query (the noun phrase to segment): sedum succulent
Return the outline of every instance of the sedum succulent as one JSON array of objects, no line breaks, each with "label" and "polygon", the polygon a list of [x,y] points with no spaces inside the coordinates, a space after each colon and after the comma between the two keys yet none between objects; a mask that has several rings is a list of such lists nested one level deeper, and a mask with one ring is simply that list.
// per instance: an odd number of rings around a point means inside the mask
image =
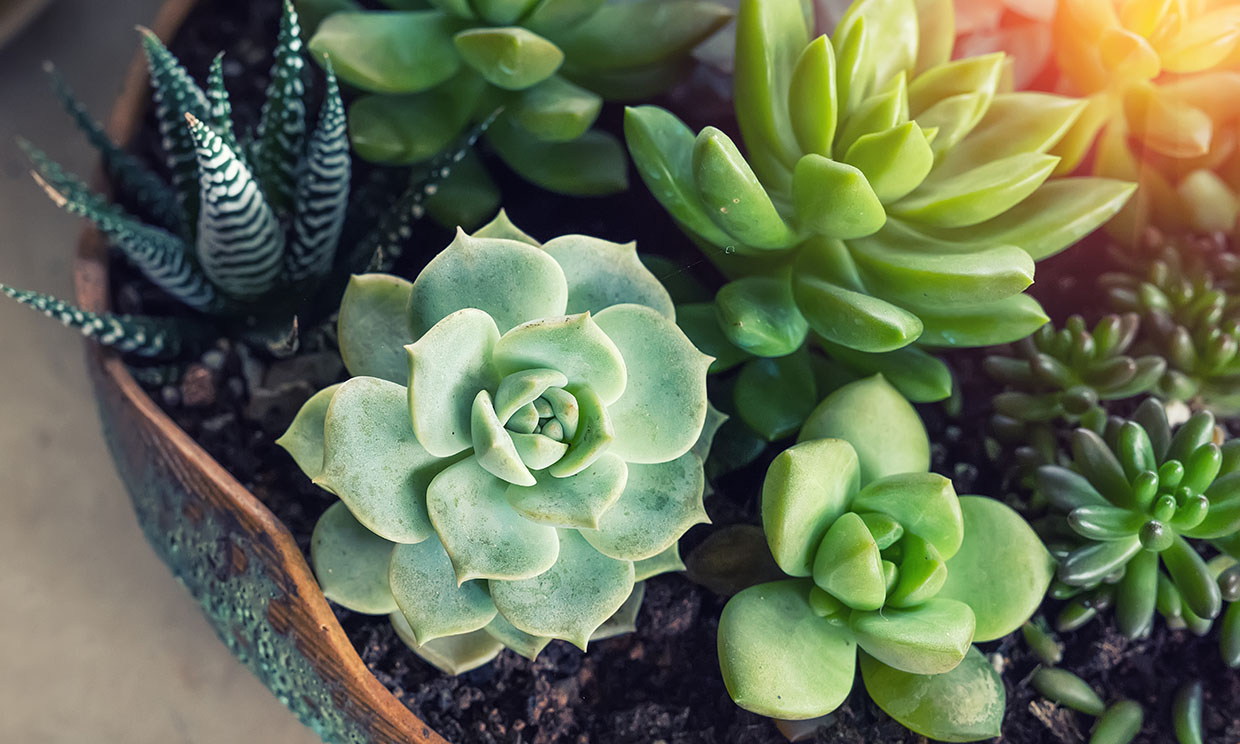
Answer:
[{"label": "sedum succulent", "polygon": [[[418,163],[444,150],[466,126],[501,105],[506,109],[487,136],[498,156],[523,178],[553,191],[583,195],[612,193],[627,188],[627,165],[622,146],[609,134],[593,128],[604,100],[634,100],[648,97],[671,86],[686,73],[693,47],[719,29],[732,17],[727,9],[702,0],[425,0],[386,0],[386,10],[363,10],[359,4],[347,0],[330,4],[339,11],[327,14],[308,44],[317,53],[330,55],[343,81],[366,92],[350,106],[350,136],[359,156],[383,163]],[[476,203],[496,204],[499,196],[483,168],[470,168],[458,174],[468,182],[452,186]],[[466,202],[456,206],[456,213],[480,211]]]},{"label": "sedum succulent", "polygon": [[1055,59],[1066,88],[1089,98],[1089,108],[1055,152],[1064,156],[1060,171],[1074,170],[1096,141],[1092,170],[1095,174],[1138,181],[1141,190],[1110,228],[1129,241],[1137,241],[1148,223],[1175,230],[1233,230],[1240,210],[1240,163],[1234,134],[1238,112],[1228,103],[1240,94],[1240,8],[1228,0],[1189,0],[1181,3],[1140,0],[1061,0],[1053,25]]},{"label": "sedum succulent", "polygon": [[927,472],[930,444],[916,412],[881,375],[845,385],[827,397],[809,417],[798,444],[777,456],[768,470],[762,492],[762,524],[775,562],[792,578],[757,584],[730,598],[720,620],[718,643],[721,669],[731,697],[747,710],[783,719],[807,719],[827,714],[841,704],[852,687],[857,663],[868,692],[878,705],[904,725],[925,736],[954,742],[997,737],[1005,706],[1002,682],[972,642],[996,639],[1018,629],[1037,608],[1051,578],[1053,562],[1024,519],[1002,503],[983,497],[957,497],[949,479]]},{"label": "sedum succulent", "polygon": [[[793,352],[812,332],[833,346],[870,358],[858,362],[883,372],[903,364],[874,356],[919,344],[930,347],[964,347],[1009,342],[1029,334],[1047,320],[1037,301],[1021,293],[1032,282],[1034,262],[1063,249],[1113,215],[1130,195],[1132,185],[1105,179],[1050,179],[1059,158],[1046,153],[1069,130],[1085,103],[1044,93],[1008,93],[1003,54],[949,61],[954,36],[948,0],[858,0],[848,9],[832,37],[811,38],[798,0],[744,0],[738,19],[734,102],[746,153],[723,131],[710,126],[696,135],[670,113],[652,106],[628,109],[625,128],[630,150],[647,185],[680,225],[732,279],[715,297],[718,332],[747,353],[772,358]],[[946,376],[934,359],[918,359],[927,376]]]},{"label": "sedum succulent", "polygon": [[330,63],[326,65],[326,92],[314,128],[308,126],[298,17],[290,1],[285,1],[268,91],[256,132],[244,137],[236,133],[224,80],[222,54],[214,59],[204,91],[151,31],[141,30],[170,185],[113,142],[52,70],[57,97],[102,156],[104,169],[125,203],[150,219],[148,223],[99,195],[28,143],[22,143],[34,166],[34,177],[58,206],[91,222],[114,248],[152,283],[195,314],[191,320],[92,314],[38,293],[2,288],[10,297],[48,313],[101,343],[138,356],[172,358],[208,337],[208,318],[257,343],[278,346],[295,337],[297,314],[317,311],[307,300],[323,289],[334,307],[340,289],[331,279],[364,268],[374,254],[395,254],[403,231],[422,211],[421,205],[442,171],[415,183],[376,229],[345,251],[339,251],[349,203],[351,168],[343,103]]},{"label": "sedum succulent", "polygon": [[[1048,464],[1038,470],[1037,485],[1040,495],[1065,517],[1070,531],[1057,574],[1063,595],[1111,584],[1105,600],[1113,600],[1119,629],[1131,638],[1149,633],[1157,604],[1174,596],[1185,613],[1208,625],[1221,609],[1219,585],[1194,545],[1233,538],[1240,526],[1240,441],[1217,445],[1214,418],[1208,411],[1195,414],[1173,434],[1161,403],[1147,398],[1131,419],[1108,427],[1106,438],[1083,428],[1073,434],[1071,468]],[[1096,597],[1093,606],[1083,606],[1080,615],[1097,608]]]},{"label": "sedum succulent", "polygon": [[711,358],[698,351],[675,325],[670,297],[638,260],[635,247],[574,234],[539,244],[501,216],[471,237],[462,231],[411,283],[388,274],[354,276],[340,308],[339,347],[352,378],[311,398],[280,441],[314,482],[342,499],[316,526],[314,564],[327,597],[360,613],[399,613],[397,628],[425,658],[450,671],[462,670],[508,647],[532,658],[553,638],[582,646],[631,599],[636,584],[651,575],[680,567],[676,542],[691,525],[704,521],[702,452],[695,449],[707,419],[705,376]]}]

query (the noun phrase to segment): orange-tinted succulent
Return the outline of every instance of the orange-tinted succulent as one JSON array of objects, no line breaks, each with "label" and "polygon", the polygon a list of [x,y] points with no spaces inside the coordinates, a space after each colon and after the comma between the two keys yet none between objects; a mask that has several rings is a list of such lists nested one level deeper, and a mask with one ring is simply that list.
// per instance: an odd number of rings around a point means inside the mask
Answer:
[{"label": "orange-tinted succulent", "polygon": [[954,56],[960,58],[1000,51],[1008,53],[1013,65],[1013,83],[1017,90],[1038,87],[1050,65],[1052,44],[1051,37],[1051,21],[1055,12],[1056,0],[955,0],[956,27],[957,39]]},{"label": "orange-tinted succulent", "polygon": [[1096,141],[1092,168],[1097,174],[1136,180],[1142,185],[1137,195],[1109,228],[1118,235],[1133,240],[1148,223],[1172,230],[1231,231],[1240,212],[1240,152],[1240,0],[1060,0],[1053,24],[1055,57],[1064,85],[1076,93],[1091,96],[1091,105],[1059,147],[1063,170],[1075,169]]}]

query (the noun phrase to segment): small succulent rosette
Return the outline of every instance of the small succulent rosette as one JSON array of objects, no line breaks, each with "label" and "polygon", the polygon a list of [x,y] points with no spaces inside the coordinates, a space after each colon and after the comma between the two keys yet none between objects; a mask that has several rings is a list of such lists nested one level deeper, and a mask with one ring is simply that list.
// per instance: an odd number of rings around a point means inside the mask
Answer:
[{"label": "small succulent rosette", "polygon": [[539,245],[502,216],[472,236],[463,232],[411,282],[389,275],[354,276],[340,310],[339,343],[351,379],[311,397],[280,442],[315,483],[341,498],[318,522],[312,540],[312,561],[327,598],[358,612],[390,614],[398,632],[417,652],[446,671],[460,672],[486,662],[504,645],[532,659],[551,639],[564,639],[584,649],[590,638],[631,629],[645,577],[681,567],[676,542],[691,525],[707,520],[702,504],[704,477],[698,444],[708,417],[705,377],[711,358],[698,351],[675,325],[670,296],[638,259],[635,247],[573,234]]},{"label": "small succulent rosette", "polygon": [[998,736],[1004,708],[1003,682],[972,642],[994,640],[1018,629],[1038,607],[1054,572],[1051,556],[1031,528],[1015,511],[993,499],[974,496],[958,497],[948,479],[929,472],[929,445],[925,430],[911,405],[880,376],[848,384],[827,397],[806,423],[799,443],[777,456],[767,473],[762,495],[762,522],[775,563],[792,578],[759,584],[737,593],[726,605],[719,626],[719,658],[724,679],[735,702],[748,710],[785,720],[821,717],[840,705],[851,690],[858,663],[867,690],[878,705],[907,728],[937,740],[968,741]]}]

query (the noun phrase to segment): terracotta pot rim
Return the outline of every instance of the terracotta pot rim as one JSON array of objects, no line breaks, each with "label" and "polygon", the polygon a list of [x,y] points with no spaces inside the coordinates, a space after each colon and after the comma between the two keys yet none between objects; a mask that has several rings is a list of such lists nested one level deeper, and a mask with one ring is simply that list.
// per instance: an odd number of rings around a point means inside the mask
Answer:
[{"label": "terracotta pot rim", "polygon": [[[402,726],[411,744],[448,744],[405,707],[366,667],[331,610],[309,566],[287,527],[228,471],[183,430],[140,388],[118,354],[86,341],[87,363],[99,369],[99,378],[116,387],[120,396],[165,439],[168,445],[199,468],[203,476],[228,496],[231,506],[262,527],[282,561],[281,567],[323,635],[323,640],[337,653],[333,662],[348,676],[371,706]],[[109,251],[97,230],[88,226],[80,237],[74,267],[75,292],[78,303],[86,310],[101,313],[109,310]],[[107,131],[114,142],[129,142],[138,133],[148,101],[148,75],[142,54],[139,50],[131,63],[124,84],[109,117]],[[199,0],[166,0],[151,27],[161,39],[170,40]],[[96,187],[106,192],[110,190],[101,171],[93,178]]]}]

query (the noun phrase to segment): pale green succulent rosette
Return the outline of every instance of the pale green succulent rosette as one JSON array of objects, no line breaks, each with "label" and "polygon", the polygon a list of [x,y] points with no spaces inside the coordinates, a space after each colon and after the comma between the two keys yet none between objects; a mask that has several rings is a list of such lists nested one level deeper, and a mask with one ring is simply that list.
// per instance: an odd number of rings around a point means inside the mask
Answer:
[{"label": "pale green succulent rosette", "polygon": [[584,649],[589,640],[630,629],[640,601],[641,580],[681,566],[676,542],[691,525],[705,521],[701,446],[719,424],[706,402],[706,370],[710,362],[676,326],[670,296],[638,258],[634,247],[571,234],[540,245],[501,216],[471,237],[463,232],[412,281],[379,274],[355,276],[341,306],[339,336],[341,353],[353,378],[310,399],[280,442],[317,485],[341,497],[316,526],[311,557],[327,597],[357,612],[392,615],[399,634],[423,657],[453,674],[490,660],[504,645],[532,659],[552,639],[566,640]]}]

